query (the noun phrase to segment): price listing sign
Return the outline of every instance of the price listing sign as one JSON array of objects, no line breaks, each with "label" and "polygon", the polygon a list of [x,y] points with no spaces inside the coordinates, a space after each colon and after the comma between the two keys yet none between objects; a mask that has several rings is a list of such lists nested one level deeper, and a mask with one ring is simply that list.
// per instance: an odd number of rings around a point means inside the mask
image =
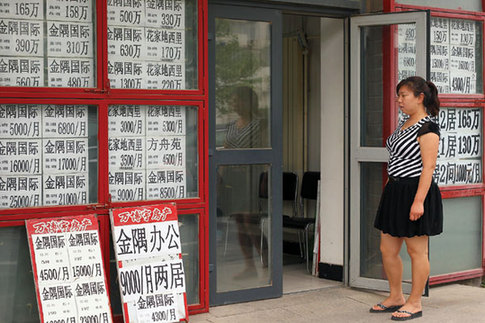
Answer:
[{"label": "price listing sign", "polygon": [[153,206],[118,209],[111,210],[111,220],[113,236],[113,243],[116,256],[119,282],[123,306],[123,313],[125,322],[177,322],[188,318],[185,275],[181,253],[181,244],[177,212],[174,204],[164,204]]},{"label": "price listing sign", "polygon": [[93,322],[108,323],[113,321],[111,314],[110,303],[107,290],[107,283],[101,253],[97,218],[93,215],[81,215],[81,216],[57,218],[26,220],[26,226],[31,257],[40,317],[40,322]]}]

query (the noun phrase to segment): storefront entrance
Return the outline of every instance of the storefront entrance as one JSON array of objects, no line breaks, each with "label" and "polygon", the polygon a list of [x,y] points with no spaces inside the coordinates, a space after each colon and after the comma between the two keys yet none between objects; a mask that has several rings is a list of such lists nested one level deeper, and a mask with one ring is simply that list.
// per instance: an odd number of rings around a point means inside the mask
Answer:
[{"label": "storefront entrance", "polygon": [[209,9],[209,99],[209,107],[210,219],[210,301],[213,305],[281,296],[282,291],[281,256],[281,215],[281,194],[275,194],[281,186],[281,67],[281,15],[277,10],[261,9],[253,10],[247,7],[212,5]]},{"label": "storefront entrance", "polygon": [[[318,266],[318,253],[312,258],[314,247],[313,226],[309,226],[308,237],[301,229],[283,226],[283,215],[307,217],[315,219],[318,213],[316,200],[305,200],[300,204],[302,182],[306,172],[320,173],[321,163],[321,117],[322,111],[321,88],[321,18],[282,10],[236,5],[209,5],[209,95],[210,223],[210,304],[215,305],[274,297],[287,293],[329,286],[333,283],[311,275],[312,261]],[[288,173],[294,174],[297,181],[293,199],[282,198],[282,193]],[[340,22],[343,30],[344,19],[334,19]]]}]

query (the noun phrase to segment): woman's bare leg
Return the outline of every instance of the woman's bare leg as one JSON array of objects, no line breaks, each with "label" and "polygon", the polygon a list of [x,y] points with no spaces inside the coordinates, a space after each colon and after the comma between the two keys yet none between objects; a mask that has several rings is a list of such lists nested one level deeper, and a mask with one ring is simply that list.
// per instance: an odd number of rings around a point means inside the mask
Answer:
[{"label": "woman's bare leg", "polygon": [[[411,293],[405,305],[400,309],[414,313],[422,310],[421,299],[429,274],[430,269],[428,257],[428,236],[417,236],[410,238],[404,238],[407,248],[408,253],[411,257],[412,269],[412,286]],[[409,316],[409,314],[396,313],[394,316]]]},{"label": "woman's bare leg", "polygon": [[[382,255],[382,259],[386,275],[389,282],[390,294],[388,298],[384,300],[381,304],[388,307],[404,304],[405,300],[402,290],[402,261],[399,254],[403,243],[403,238],[395,237],[381,232],[381,239],[380,248]],[[382,310],[377,306],[372,307],[376,310]]]}]

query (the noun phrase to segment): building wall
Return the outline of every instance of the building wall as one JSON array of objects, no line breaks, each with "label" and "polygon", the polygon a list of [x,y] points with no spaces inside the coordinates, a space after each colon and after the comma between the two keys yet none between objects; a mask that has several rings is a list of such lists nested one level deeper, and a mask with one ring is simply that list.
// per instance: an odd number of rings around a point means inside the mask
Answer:
[{"label": "building wall", "polygon": [[340,19],[322,18],[321,23],[321,145],[321,159],[320,163],[321,173],[321,204],[320,208],[321,230],[321,242],[320,247],[321,253],[320,262],[335,265],[343,265],[344,243],[344,131],[345,118],[344,113],[344,82],[345,74],[344,67],[345,63],[344,42],[344,21]]}]

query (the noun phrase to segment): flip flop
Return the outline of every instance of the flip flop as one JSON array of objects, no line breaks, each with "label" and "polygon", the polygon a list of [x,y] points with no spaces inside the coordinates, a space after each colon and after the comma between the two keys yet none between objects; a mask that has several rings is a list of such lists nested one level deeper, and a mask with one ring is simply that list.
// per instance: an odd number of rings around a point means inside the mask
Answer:
[{"label": "flip flop", "polygon": [[399,310],[395,312],[398,313],[408,314],[411,316],[406,316],[402,317],[392,316],[391,319],[397,321],[403,321],[410,320],[415,318],[422,317],[422,311],[419,311],[414,313],[407,311],[403,310]]},{"label": "flip flop", "polygon": [[387,307],[381,303],[379,303],[375,305],[379,307],[383,310],[377,310],[373,308],[370,308],[369,312],[372,313],[385,313],[394,312],[403,306],[404,305],[396,305]]}]

